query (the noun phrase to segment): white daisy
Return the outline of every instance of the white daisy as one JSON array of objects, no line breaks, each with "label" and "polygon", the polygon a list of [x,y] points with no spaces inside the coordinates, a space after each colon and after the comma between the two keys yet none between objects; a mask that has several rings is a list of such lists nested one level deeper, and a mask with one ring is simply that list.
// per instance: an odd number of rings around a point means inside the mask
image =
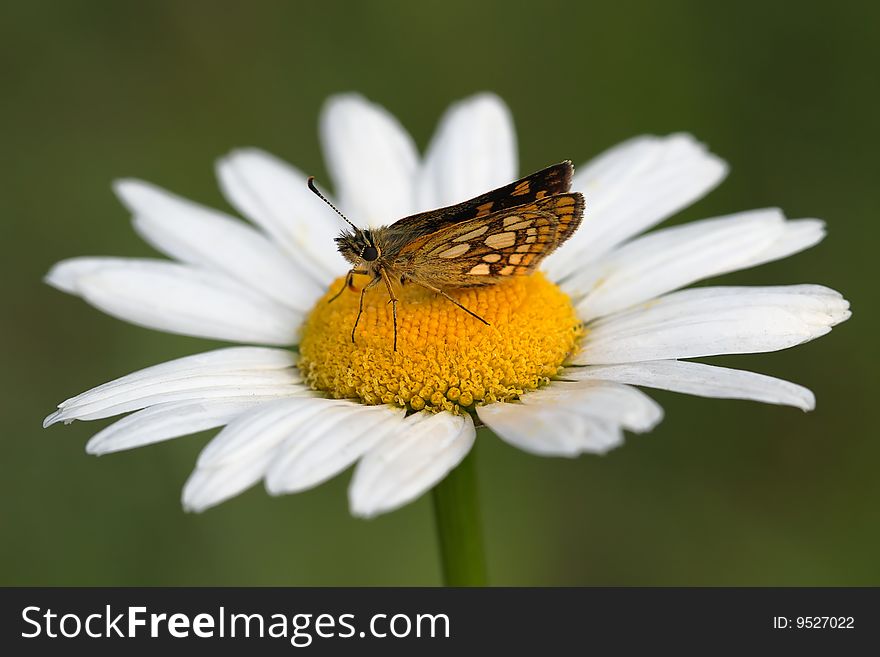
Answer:
[{"label": "white daisy", "polygon": [[[580,230],[543,264],[545,273],[461,294],[493,320],[489,329],[437,297],[401,294],[401,353],[390,352],[387,295],[369,295],[356,346],[348,339],[357,295],[344,294],[332,304],[321,302],[347,268],[332,239],[344,225],[307,187],[305,175],[262,150],[236,150],[218,162],[218,175],[225,197],[252,225],[137,180],[120,180],[114,187],[144,239],[172,259],[76,258],[58,263],[46,277],[49,283],[120,319],[169,332],[248,344],[182,358],[130,374],[62,402],[44,425],[128,414],[90,439],[86,451],[102,455],[223,426],[202,452],[182,494],[186,509],[202,511],[262,481],[272,495],[312,488],[356,463],[349,493],[352,514],[367,517],[395,509],[428,491],[462,460],[475,443],[475,417],[509,443],[535,454],[562,456],[604,452],[623,443],[622,431],[647,432],[662,418],[662,409],[635,385],[703,396],[748,399],[812,410],[815,398],[807,388],[775,378],[680,359],[784,349],[820,336],[851,315],[841,294],[820,285],[681,288],[706,278],[782,258],[818,243],[824,235],[823,222],[813,219],[787,220],[779,209],[753,210],[641,234],[707,193],[726,176],[726,164],[687,134],[639,137],[619,145],[576,170],[572,189],[584,193],[588,207]],[[388,224],[403,216],[473,197],[517,178],[516,139],[508,110],[497,97],[485,93],[454,105],[445,115],[423,159],[409,136],[387,111],[354,94],[331,98],[321,116],[321,135],[338,206],[359,226]]]}]

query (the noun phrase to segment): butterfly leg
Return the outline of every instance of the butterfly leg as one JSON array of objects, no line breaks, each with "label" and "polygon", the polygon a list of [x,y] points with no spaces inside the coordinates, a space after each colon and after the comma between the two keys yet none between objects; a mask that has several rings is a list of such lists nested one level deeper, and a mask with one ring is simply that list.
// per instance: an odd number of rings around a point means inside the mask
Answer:
[{"label": "butterfly leg", "polygon": [[352,343],[355,343],[355,334],[363,309],[364,296],[366,291],[376,286],[383,279],[377,276],[377,277],[373,279],[366,285],[362,288],[359,300],[359,307],[355,322],[352,328],[351,335]]},{"label": "butterfly leg", "polygon": [[385,269],[380,269],[380,273],[384,281],[390,297],[389,301],[392,305],[393,323],[393,350],[397,352],[397,306],[398,300],[395,296],[391,285],[391,281],[389,276]]},{"label": "butterfly leg", "polygon": [[327,301],[327,303],[331,303],[337,299],[344,291],[347,288],[354,290],[353,285],[353,276],[356,274],[360,274],[364,275],[369,273],[365,270],[353,269],[348,272],[344,283],[340,290]]},{"label": "butterfly leg", "polygon": [[491,324],[478,315],[467,308],[442,290],[438,288],[417,280],[409,279],[415,284],[425,288],[442,296],[451,302],[455,305],[486,325],[488,326]]}]

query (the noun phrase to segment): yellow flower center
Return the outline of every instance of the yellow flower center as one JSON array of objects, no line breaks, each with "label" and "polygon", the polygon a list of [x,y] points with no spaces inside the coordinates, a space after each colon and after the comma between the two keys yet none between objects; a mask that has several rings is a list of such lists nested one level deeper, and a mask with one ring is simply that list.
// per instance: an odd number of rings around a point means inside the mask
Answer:
[{"label": "yellow flower center", "polygon": [[382,284],[367,291],[353,344],[351,334],[358,312],[360,287],[367,282],[366,276],[354,279],[359,291],[347,290],[330,302],[345,280],[336,280],[308,317],[301,336],[299,366],[309,386],[336,398],[355,398],[366,404],[393,404],[416,410],[459,412],[475,405],[512,400],[549,382],[575,347],[582,330],[570,299],[540,272],[530,276],[509,277],[495,285],[448,291],[451,297],[490,323],[485,325],[439,295],[412,284],[398,286],[397,352],[393,352],[393,318],[387,290]]}]

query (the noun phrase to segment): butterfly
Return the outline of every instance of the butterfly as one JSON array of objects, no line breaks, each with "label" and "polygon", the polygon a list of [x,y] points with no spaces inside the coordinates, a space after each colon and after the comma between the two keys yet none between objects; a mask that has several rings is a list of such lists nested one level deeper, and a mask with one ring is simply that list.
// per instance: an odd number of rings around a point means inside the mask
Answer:
[{"label": "butterfly", "polygon": [[365,291],[384,283],[392,303],[393,326],[393,350],[397,351],[397,298],[394,291],[397,284],[412,283],[442,296],[461,309],[488,326],[487,321],[458,302],[445,290],[496,284],[508,277],[527,275],[535,271],[541,261],[569,238],[577,229],[582,219],[585,203],[583,195],[570,190],[573,167],[570,161],[564,161],[477,197],[458,204],[405,217],[388,226],[368,229],[359,229],[327,200],[315,186],[314,177],[308,179],[309,188],[336,211],[353,230],[344,230],[335,240],[341,254],[352,266],[341,289],[329,301],[337,299],[347,287],[353,290],[353,275],[370,275],[370,281],[361,289],[358,313],[351,334],[352,343],[363,309]]}]

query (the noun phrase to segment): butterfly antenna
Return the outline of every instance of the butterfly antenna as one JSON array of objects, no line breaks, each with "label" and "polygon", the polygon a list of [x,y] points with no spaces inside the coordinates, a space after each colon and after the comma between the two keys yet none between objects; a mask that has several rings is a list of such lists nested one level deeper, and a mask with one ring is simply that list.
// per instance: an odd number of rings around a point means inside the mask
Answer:
[{"label": "butterfly antenna", "polygon": [[318,190],[314,182],[315,178],[313,175],[308,178],[307,184],[310,190],[320,198],[329,206],[347,223],[360,233],[360,229],[356,226],[339,210]]}]

